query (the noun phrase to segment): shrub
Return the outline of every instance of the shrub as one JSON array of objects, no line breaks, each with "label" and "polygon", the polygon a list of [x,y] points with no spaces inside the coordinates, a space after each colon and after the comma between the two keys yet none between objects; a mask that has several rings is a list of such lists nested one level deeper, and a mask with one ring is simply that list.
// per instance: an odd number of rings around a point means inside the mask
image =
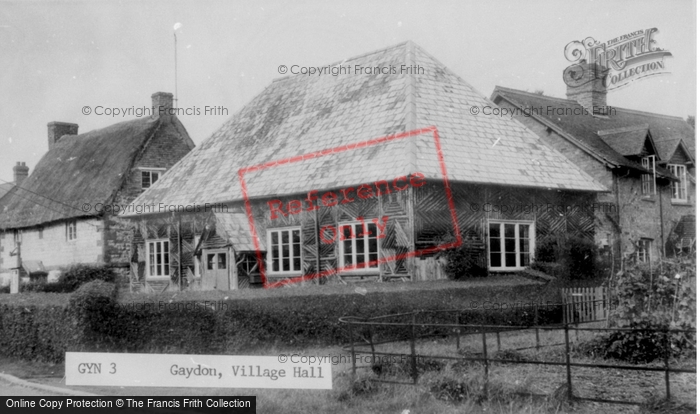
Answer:
[{"label": "shrub", "polygon": [[[69,345],[85,351],[105,350],[113,352],[235,353],[260,348],[261,344],[272,347],[341,345],[349,343],[349,327],[338,320],[345,315],[364,317],[403,313],[424,309],[465,309],[472,303],[482,303],[486,298],[494,303],[515,302],[542,302],[543,292],[539,286],[505,286],[494,290],[493,286],[372,292],[362,295],[353,292],[305,296],[283,295],[283,289],[249,299],[236,298],[224,299],[220,292],[186,292],[133,296],[132,301],[114,301],[114,284],[94,280],[70,295],[29,293],[20,295],[4,295],[0,302],[9,311],[2,314],[3,322],[0,326],[0,339],[22,331],[22,343],[25,348],[35,342],[42,343],[44,332],[48,332],[48,337],[61,340],[52,342],[52,349],[27,350],[0,346],[0,353],[31,359],[61,360]],[[529,308],[506,308],[490,311],[479,309],[462,311],[460,322],[478,324],[533,325],[535,312]],[[416,335],[450,335],[434,328],[419,326],[426,323],[454,323],[456,314],[447,312],[417,314]],[[409,327],[385,326],[372,331],[375,340],[406,337]],[[561,322],[561,307],[539,309],[539,324]],[[35,322],[24,314],[24,309],[42,309],[49,305],[56,305],[46,321]],[[354,339],[369,338],[369,332],[354,325]],[[54,332],[67,331],[63,338]]]},{"label": "shrub", "polygon": [[535,254],[535,258],[536,262],[555,263],[559,260],[563,253],[563,249],[560,242],[558,238],[553,236],[549,236],[538,242],[536,247]]},{"label": "shrub", "polygon": [[470,245],[469,241],[465,241],[461,246],[443,251],[441,256],[446,258],[445,273],[452,279],[458,279],[474,277],[484,277],[488,276],[488,269],[484,262],[483,253],[483,249],[475,249]]},{"label": "shrub", "polygon": [[84,337],[91,339],[98,336],[109,336],[114,333],[116,308],[116,285],[112,283],[106,282],[99,280],[94,280],[84,284],[75,292],[71,296],[68,307],[68,311],[74,320],[74,324],[81,330]]},{"label": "shrub", "polygon": [[608,359],[614,359],[635,364],[642,363],[648,363],[666,358],[677,358],[694,349],[694,335],[689,333],[667,333],[663,331],[669,327],[646,322],[648,323],[635,323],[628,327],[639,331],[619,331],[593,339],[580,345],[576,350],[578,353],[593,357],[598,357]]},{"label": "shrub", "polygon": [[598,248],[593,241],[579,236],[566,235],[564,236],[550,236],[545,238],[537,244],[535,255],[535,261],[532,267],[552,276],[559,277],[565,276],[571,279],[588,279],[597,277],[599,274]]},{"label": "shrub", "polygon": [[620,331],[597,338],[581,347],[580,352],[604,358],[612,358],[634,363],[647,363],[658,359],[678,357],[693,349],[696,335],[691,332],[664,332],[675,329],[695,330],[696,300],[695,283],[695,262],[687,259],[677,259],[658,263],[650,267],[646,264],[619,272],[611,293],[613,300],[610,319],[613,324],[620,327],[635,329],[634,331]]},{"label": "shrub", "polygon": [[568,269],[570,277],[574,279],[582,279],[593,278],[597,276],[598,265],[597,260],[598,248],[592,240],[579,237],[570,237],[567,242],[566,249],[565,264]]},{"label": "shrub", "polygon": [[466,383],[450,378],[441,378],[433,383],[430,388],[431,394],[438,400],[456,403],[463,401],[468,397],[468,388]]},{"label": "shrub", "polygon": [[70,292],[74,291],[82,285],[93,280],[100,280],[106,282],[114,282],[116,279],[116,275],[113,269],[105,266],[97,266],[81,264],[77,264],[72,266],[59,277],[58,284],[65,286],[68,290]]}]

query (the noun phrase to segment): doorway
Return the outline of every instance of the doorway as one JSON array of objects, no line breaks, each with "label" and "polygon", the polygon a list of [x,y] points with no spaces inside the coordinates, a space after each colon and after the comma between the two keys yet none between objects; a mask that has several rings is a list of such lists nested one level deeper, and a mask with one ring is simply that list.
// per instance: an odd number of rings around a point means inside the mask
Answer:
[{"label": "doorway", "polygon": [[227,249],[219,249],[217,250],[204,250],[202,256],[205,264],[204,273],[202,280],[202,290],[230,290],[229,275],[229,257]]}]

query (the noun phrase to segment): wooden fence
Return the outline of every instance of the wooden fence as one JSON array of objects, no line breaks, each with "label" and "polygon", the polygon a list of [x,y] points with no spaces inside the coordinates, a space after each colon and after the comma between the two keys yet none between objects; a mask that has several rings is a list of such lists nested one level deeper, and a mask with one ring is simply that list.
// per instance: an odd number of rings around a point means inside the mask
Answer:
[{"label": "wooden fence", "polygon": [[610,307],[608,289],[604,287],[594,287],[590,288],[565,288],[561,289],[564,318],[564,324],[579,323],[607,320],[608,313]]}]

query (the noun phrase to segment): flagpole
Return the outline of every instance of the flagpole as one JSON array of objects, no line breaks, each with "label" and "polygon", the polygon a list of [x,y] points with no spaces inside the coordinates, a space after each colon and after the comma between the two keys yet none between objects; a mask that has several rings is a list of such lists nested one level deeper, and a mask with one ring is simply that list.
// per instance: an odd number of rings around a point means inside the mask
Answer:
[{"label": "flagpole", "polygon": [[175,74],[175,95],[174,99],[175,109],[179,108],[178,107],[177,103],[178,101],[177,96],[178,98],[177,79],[177,35],[176,33],[177,29],[175,29],[174,32],[174,44]]}]

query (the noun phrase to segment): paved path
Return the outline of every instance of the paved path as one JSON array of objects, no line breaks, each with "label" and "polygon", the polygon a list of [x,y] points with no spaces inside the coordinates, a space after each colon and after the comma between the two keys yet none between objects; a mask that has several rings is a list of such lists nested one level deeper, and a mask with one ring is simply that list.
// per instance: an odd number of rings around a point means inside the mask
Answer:
[{"label": "paved path", "polygon": [[87,393],[64,388],[47,385],[26,381],[7,374],[0,374],[0,396],[63,396],[67,395],[78,396],[92,396],[97,394]]}]

